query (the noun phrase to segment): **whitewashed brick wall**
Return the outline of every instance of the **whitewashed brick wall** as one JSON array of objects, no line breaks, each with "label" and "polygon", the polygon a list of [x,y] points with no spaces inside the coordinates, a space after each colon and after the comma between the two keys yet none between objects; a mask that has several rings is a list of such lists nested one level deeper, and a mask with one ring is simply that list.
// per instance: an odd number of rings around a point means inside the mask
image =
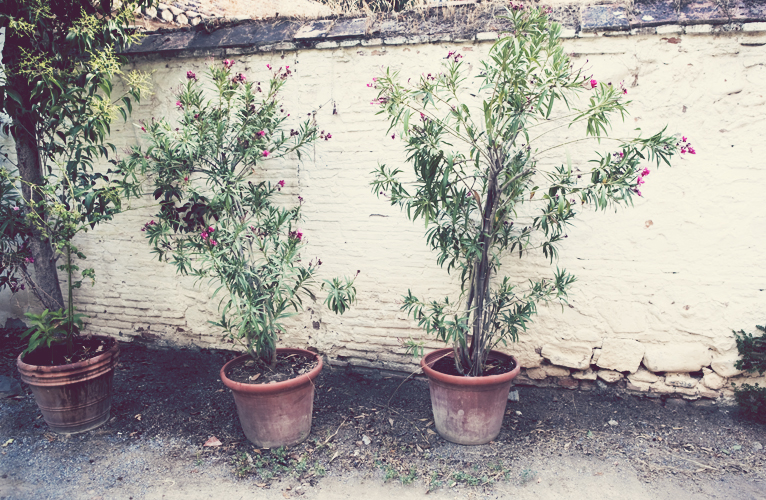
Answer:
[{"label": "whitewashed brick wall", "polygon": [[[615,124],[615,135],[629,134],[636,126],[651,134],[664,126],[690,138],[698,154],[676,160],[673,168],[653,168],[635,208],[584,214],[569,232],[557,264],[579,277],[570,295],[572,308],[542,308],[533,325],[509,351],[517,355],[525,367],[547,370],[548,380],[566,375],[540,356],[542,346],[601,348],[606,339],[634,339],[641,356],[648,346],[675,359],[692,359],[702,346],[702,365],[685,371],[711,373],[734,376],[731,364],[737,355],[731,329],[752,330],[765,319],[766,290],[766,216],[761,208],[766,176],[766,68],[764,61],[766,34],[757,31],[691,35],[597,36],[565,40],[566,50],[599,81],[625,82],[633,103],[628,121]],[[296,118],[316,109],[320,127],[333,133],[331,141],[318,141],[308,159],[269,163],[265,175],[270,180],[286,179],[288,200],[299,194],[306,200],[304,231],[310,243],[307,257],[321,257],[323,277],[361,272],[357,282],[359,302],[351,312],[338,318],[316,304],[296,321],[283,343],[295,346],[313,345],[336,362],[410,371],[416,362],[404,354],[398,339],[422,337],[414,322],[398,309],[408,288],[421,297],[440,298],[456,288],[426,246],[421,225],[408,222],[405,216],[369,191],[370,173],[379,162],[404,166],[403,144],[386,134],[387,123],[370,102],[376,93],[365,85],[389,66],[408,77],[439,70],[443,56],[456,49],[475,67],[492,45],[492,41],[439,44],[361,46],[237,56],[237,69],[253,80],[267,79],[266,65],[289,65],[297,71],[284,88],[285,109]],[[77,291],[76,306],[90,317],[88,331],[130,338],[141,328],[172,342],[219,345],[220,333],[206,322],[216,317],[217,302],[190,280],[176,277],[171,266],[154,262],[140,228],[150,217],[149,198],[133,203],[130,210],[78,240],[97,273],[97,285]],[[152,72],[156,95],[137,106],[128,125],[115,123],[111,140],[122,149],[141,140],[132,122],[157,116],[174,116],[175,91],[188,69],[202,74],[208,58],[141,61],[134,66]],[[633,374],[628,389],[680,393],[691,397],[708,394],[718,379],[705,385],[696,378],[694,390]],[[552,267],[541,257],[509,260],[506,270],[518,278],[552,272]],[[0,322],[35,307],[27,296],[0,295]],[[569,149],[576,164],[585,165],[593,146]],[[541,372],[531,370],[523,379],[535,384]],[[565,161],[564,150],[548,159],[552,164]],[[576,378],[596,378],[580,372]]]}]

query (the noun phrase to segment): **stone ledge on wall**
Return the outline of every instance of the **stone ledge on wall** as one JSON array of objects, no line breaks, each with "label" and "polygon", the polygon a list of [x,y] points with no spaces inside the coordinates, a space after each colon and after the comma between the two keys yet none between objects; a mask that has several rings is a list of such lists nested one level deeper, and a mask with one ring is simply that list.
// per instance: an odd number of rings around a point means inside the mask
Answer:
[{"label": "stone ledge on wall", "polygon": [[[295,19],[253,20],[195,16],[196,12],[178,14],[186,19],[194,19],[195,26],[149,32],[142,42],[127,49],[126,54],[132,56],[195,56],[215,53],[236,54],[304,49],[323,49],[356,46],[415,44],[469,41],[493,41],[510,24],[501,18],[505,8],[498,5],[466,4],[447,10],[436,5],[427,9],[360,18],[339,18],[302,21]],[[645,1],[638,0],[631,4],[615,3],[596,5],[574,3],[554,6],[551,18],[563,25],[564,38],[627,35],[713,34],[737,31],[752,32],[766,31],[766,4],[742,0],[723,2],[700,0],[685,1],[678,10],[673,0]]]}]

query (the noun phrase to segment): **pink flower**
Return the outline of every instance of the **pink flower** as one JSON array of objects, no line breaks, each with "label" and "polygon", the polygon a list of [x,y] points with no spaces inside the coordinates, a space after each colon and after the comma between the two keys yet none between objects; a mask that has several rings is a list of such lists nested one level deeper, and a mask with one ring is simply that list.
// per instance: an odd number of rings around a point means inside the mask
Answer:
[{"label": "pink flower", "polygon": [[143,132],[146,132],[146,130],[144,126],[142,126],[141,129]]},{"label": "pink flower", "polygon": [[696,154],[696,151],[690,145],[689,147],[688,145],[687,150],[689,153],[690,154]]},{"label": "pink flower", "polygon": [[377,77],[375,77],[371,79],[374,81],[372,82],[376,82],[378,78]]},{"label": "pink flower", "polygon": [[187,177],[186,175],[184,178],[184,181],[188,181],[189,179],[188,175]]},{"label": "pink flower", "polygon": [[627,89],[623,88],[622,91],[623,89],[623,94],[627,94]]},{"label": "pink flower", "polygon": [[197,80],[196,74],[195,73],[191,71],[187,71],[186,75],[187,79],[192,80]]},{"label": "pink flower", "polygon": [[687,142],[687,138],[684,136],[682,136],[681,141],[683,142]]},{"label": "pink flower", "polygon": [[367,85],[368,89],[369,88],[373,86],[373,84],[369,83]]},{"label": "pink flower", "polygon": [[332,138],[332,134],[328,133],[327,133],[325,137],[325,140],[328,140]]},{"label": "pink flower", "polygon": [[285,181],[283,180],[279,180],[277,184],[280,188],[284,187],[285,183]]},{"label": "pink flower", "polygon": [[272,68],[270,64],[268,64],[266,65],[267,69],[271,70]]},{"label": "pink flower", "polygon": [[216,229],[211,226],[207,228],[209,233],[213,233],[215,230]]},{"label": "pink flower", "polygon": [[591,79],[590,81],[591,89],[595,88],[597,85],[597,81],[595,79]]},{"label": "pink flower", "polygon": [[19,211],[19,207],[15,206],[13,208],[14,211]]},{"label": "pink flower", "polygon": [[226,59],[223,61],[223,65],[227,68],[225,69],[229,69],[236,63],[232,60]]},{"label": "pink flower", "polygon": [[212,246],[216,246],[217,244],[217,242],[216,241],[211,239],[210,242],[210,243]]},{"label": "pink flower", "polygon": [[650,174],[650,170],[647,168],[645,168],[641,173],[640,175],[643,177],[644,176],[648,176]]},{"label": "pink flower", "polygon": [[245,83],[246,81],[246,77],[244,74],[240,73],[236,75],[232,80],[233,83]]},{"label": "pink flower", "polygon": [[639,196],[641,197],[642,195],[641,191],[637,188],[634,188],[633,191],[635,193]]},{"label": "pink flower", "polygon": [[183,105],[180,101],[180,100],[176,102],[176,106],[182,109],[183,109],[184,106]]},{"label": "pink flower", "polygon": [[268,157],[270,153],[268,152],[270,151],[264,150],[262,154],[264,157]]},{"label": "pink flower", "polygon": [[686,148],[681,148],[680,152],[682,153],[680,154],[685,154],[687,152]]},{"label": "pink flower", "polygon": [[395,139],[396,135],[395,133],[393,134],[392,134],[391,138],[394,139]]},{"label": "pink flower", "polygon": [[201,235],[202,239],[206,239],[208,236],[209,235],[205,232],[201,233]]},{"label": "pink flower", "polygon": [[28,257],[24,259],[26,263],[34,263],[34,258]]},{"label": "pink flower", "polygon": [[298,242],[302,241],[303,233],[298,230],[294,230],[296,231],[291,231],[288,233],[288,237],[292,239],[296,239]]},{"label": "pink flower", "polygon": [[645,183],[644,178],[639,176],[636,181],[637,185],[641,185]]},{"label": "pink flower", "polygon": [[261,137],[265,136],[266,134],[267,133],[263,130],[260,130],[260,131],[256,133]]}]

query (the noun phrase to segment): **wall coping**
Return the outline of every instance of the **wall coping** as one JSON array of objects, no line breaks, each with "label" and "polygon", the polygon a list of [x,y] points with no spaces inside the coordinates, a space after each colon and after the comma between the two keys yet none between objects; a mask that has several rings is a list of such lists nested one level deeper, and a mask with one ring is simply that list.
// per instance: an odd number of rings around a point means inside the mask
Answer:
[{"label": "wall coping", "polygon": [[[350,18],[345,17],[305,21],[295,19],[257,20],[229,20],[220,18],[206,19],[196,26],[147,33],[141,42],[128,48],[123,54],[131,58],[152,57],[189,57],[314,49],[328,49],[358,46],[374,46],[495,40],[510,24],[499,17],[505,9],[497,4],[457,3],[445,6],[436,5],[428,8],[384,15]],[[563,25],[562,37],[567,38],[638,35],[713,34],[732,32],[766,32],[766,2],[759,0],[690,0],[677,9],[675,0],[636,0],[633,4],[613,3],[584,5],[573,3],[553,7],[552,19]]]}]

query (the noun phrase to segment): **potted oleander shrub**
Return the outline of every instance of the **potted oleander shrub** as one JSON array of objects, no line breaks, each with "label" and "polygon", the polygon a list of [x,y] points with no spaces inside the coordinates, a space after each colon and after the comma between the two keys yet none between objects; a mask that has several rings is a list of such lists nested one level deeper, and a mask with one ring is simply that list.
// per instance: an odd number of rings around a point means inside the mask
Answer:
[{"label": "potted oleander shrub", "polygon": [[[423,300],[409,291],[402,306],[424,330],[450,346],[427,354],[420,363],[429,380],[436,429],[445,439],[462,444],[487,443],[499,433],[510,385],[520,368],[515,359],[497,350],[527,328],[540,303],[566,303],[567,291],[576,278],[560,268],[534,280],[515,280],[507,270],[519,258],[538,252],[553,262],[570,225],[582,209],[631,205],[649,172],[644,162],[668,163],[671,156],[679,151],[694,153],[692,146],[661,131],[648,137],[609,138],[610,119],[626,114],[626,89],[575,71],[560,42],[561,25],[549,21],[546,9],[511,6],[506,14],[511,29],[500,37],[473,76],[459,53],[448,52],[444,68],[403,83],[398,73],[388,70],[369,85],[379,90],[375,103],[390,122],[389,134],[404,141],[411,173],[382,165],[374,172],[373,193],[386,196],[392,205],[399,205],[411,220],[423,220],[427,245],[437,254],[437,264],[459,277],[460,295],[437,300]],[[569,160],[564,145],[592,141],[600,149],[589,162]],[[553,144],[549,138],[555,131],[565,131],[570,135],[564,144]],[[542,161],[541,155],[563,154],[559,164]],[[423,343],[410,340],[407,345],[416,353],[423,354]],[[585,92],[587,99],[577,100]]]},{"label": "potted oleander shrub", "polygon": [[261,85],[235,70],[235,61],[227,60],[209,67],[203,82],[189,70],[176,102],[178,116],[170,120],[162,118],[139,126],[146,132],[147,147],[135,147],[124,169],[149,176],[154,186],[153,197],[160,202],[156,216],[141,228],[158,258],[173,264],[180,275],[191,275],[214,288],[213,300],[219,300],[220,317],[215,323],[228,339],[242,346],[247,353],[227,363],[219,372],[224,384],[232,390],[246,438],[261,447],[271,448],[299,443],[310,434],[315,379],[322,367],[322,358],[309,350],[276,347],[286,319],[301,311],[305,300],[315,300],[318,287],[328,292],[324,302],[332,311],[341,314],[355,301],[354,277],[318,281],[317,274],[322,260],[307,258],[306,238],[301,230],[303,198],[286,196],[284,179],[265,179],[267,162],[293,154],[299,159],[305,148],[319,138],[327,140],[333,136],[318,131],[312,118],[288,130],[284,123],[288,116],[278,94],[292,72],[289,67],[273,69]]},{"label": "potted oleander shrub", "polygon": [[[113,375],[119,353],[118,341],[110,337],[81,334],[83,316],[74,310],[74,290],[95,277],[94,269],[78,267],[77,262],[87,257],[76,245],[75,237],[114,217],[121,209],[121,194],[127,187],[118,170],[104,165],[117,148],[108,142],[110,126],[119,113],[125,118],[146,87],[147,77],[136,72],[122,74],[120,51],[137,40],[137,34],[129,28],[136,6],[148,1],[127,1],[111,10],[111,2],[94,3],[65,0],[53,2],[31,2],[15,0],[4,2],[0,18],[0,26],[6,31],[3,52],[4,73],[0,80],[0,109],[3,133],[13,137],[16,155],[4,154],[0,166],[0,290],[7,287],[12,294],[27,291],[38,300],[43,312],[25,314],[30,328],[22,334],[29,344],[16,360],[22,381],[29,385],[51,431],[68,434],[87,431],[109,421]],[[122,95],[112,95],[112,81],[122,77],[128,90]],[[66,294],[61,289],[59,271],[65,272]]]}]

